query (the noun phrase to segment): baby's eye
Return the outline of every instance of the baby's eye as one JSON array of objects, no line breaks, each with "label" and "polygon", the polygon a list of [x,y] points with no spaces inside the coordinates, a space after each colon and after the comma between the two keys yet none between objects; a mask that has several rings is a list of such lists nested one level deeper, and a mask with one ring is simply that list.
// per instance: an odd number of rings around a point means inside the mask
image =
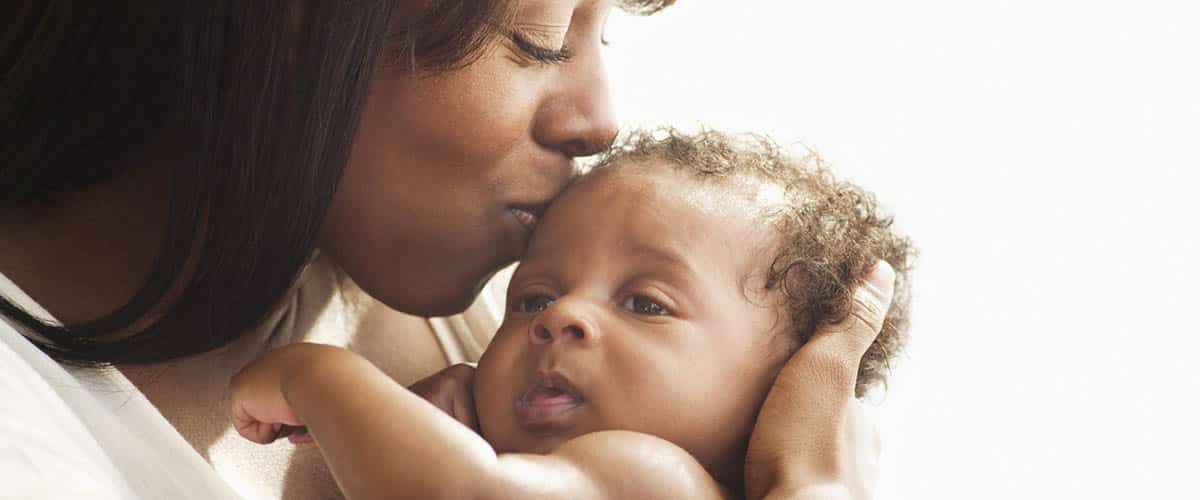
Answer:
[{"label": "baby's eye", "polygon": [[635,295],[627,298],[622,302],[622,307],[634,313],[645,315],[669,315],[670,311],[664,306],[645,296]]},{"label": "baby's eye", "polygon": [[544,311],[553,303],[555,299],[549,296],[542,294],[531,294],[520,298],[516,307],[517,311],[527,313],[536,313]]}]

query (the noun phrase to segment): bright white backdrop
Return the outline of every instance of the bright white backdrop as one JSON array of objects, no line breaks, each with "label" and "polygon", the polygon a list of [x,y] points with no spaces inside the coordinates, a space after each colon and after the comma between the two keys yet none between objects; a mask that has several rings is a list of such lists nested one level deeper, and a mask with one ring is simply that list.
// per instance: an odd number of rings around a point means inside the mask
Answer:
[{"label": "bright white backdrop", "polygon": [[912,345],[879,409],[885,448],[879,499],[1146,498],[1200,498],[1195,458],[1200,447],[1197,302],[1199,211],[1195,206],[1200,164],[1200,6],[1192,1],[986,1],[680,0],[678,5],[648,20],[616,15],[608,25],[608,61],[617,109],[626,124],[710,124],[722,129],[768,131],[784,142],[812,145],[841,173],[875,191],[922,250],[916,277]]}]

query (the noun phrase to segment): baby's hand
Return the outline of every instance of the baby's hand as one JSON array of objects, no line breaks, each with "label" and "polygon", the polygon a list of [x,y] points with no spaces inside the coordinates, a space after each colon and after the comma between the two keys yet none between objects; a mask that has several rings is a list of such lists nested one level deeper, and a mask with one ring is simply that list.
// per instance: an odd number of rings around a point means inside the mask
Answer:
[{"label": "baby's hand", "polygon": [[459,364],[451,366],[413,384],[409,390],[425,399],[466,426],[478,433],[479,431],[473,397],[473,380],[476,368],[466,364]]},{"label": "baby's hand", "polygon": [[[297,343],[271,352],[250,363],[231,379],[230,388],[232,405],[231,412],[235,427],[243,437],[260,444],[271,443],[280,436],[283,426],[303,426],[303,422],[294,412],[284,395],[284,386],[299,370],[303,370],[319,357],[348,355],[349,351],[321,344]],[[302,438],[292,440],[299,442],[308,441],[306,433]]]}]

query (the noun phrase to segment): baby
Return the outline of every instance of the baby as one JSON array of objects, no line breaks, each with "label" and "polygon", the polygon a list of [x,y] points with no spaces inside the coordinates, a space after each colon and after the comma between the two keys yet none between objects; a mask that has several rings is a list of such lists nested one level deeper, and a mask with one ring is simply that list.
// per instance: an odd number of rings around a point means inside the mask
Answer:
[{"label": "baby", "polygon": [[890,219],[879,214],[873,197],[851,184],[835,180],[816,158],[793,159],[765,138],[660,130],[636,133],[609,152],[593,170],[573,184],[545,213],[509,286],[507,316],[474,370],[455,366],[427,380],[460,390],[443,391],[433,404],[398,385],[360,356],[339,348],[303,343],[272,352],[243,370],[232,382],[233,418],[241,435],[264,444],[279,437],[281,425],[305,426],[321,449],[347,498],[732,498],[740,495],[743,459],[755,418],[779,369],[820,324],[846,318],[860,276],[882,259],[896,271],[896,293],[879,336],[862,360],[856,389],[858,396],[884,379],[889,359],[901,349],[906,327],[907,283],[912,251],[909,240],[892,232]]}]

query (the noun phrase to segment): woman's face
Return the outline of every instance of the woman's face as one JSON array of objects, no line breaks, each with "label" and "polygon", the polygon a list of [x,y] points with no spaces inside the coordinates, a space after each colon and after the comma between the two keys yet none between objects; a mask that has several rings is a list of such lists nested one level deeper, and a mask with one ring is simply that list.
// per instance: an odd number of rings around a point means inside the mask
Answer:
[{"label": "woman's face", "polygon": [[493,272],[519,258],[544,206],[563,188],[574,171],[572,157],[594,154],[609,144],[616,133],[600,54],[603,25],[612,6],[611,0],[523,1],[510,39],[507,34],[483,52],[480,58],[464,68],[432,74],[414,73],[403,64],[385,64],[377,69],[350,158],[323,229],[321,246],[368,294],[401,311],[424,315],[444,315],[464,310]]}]

